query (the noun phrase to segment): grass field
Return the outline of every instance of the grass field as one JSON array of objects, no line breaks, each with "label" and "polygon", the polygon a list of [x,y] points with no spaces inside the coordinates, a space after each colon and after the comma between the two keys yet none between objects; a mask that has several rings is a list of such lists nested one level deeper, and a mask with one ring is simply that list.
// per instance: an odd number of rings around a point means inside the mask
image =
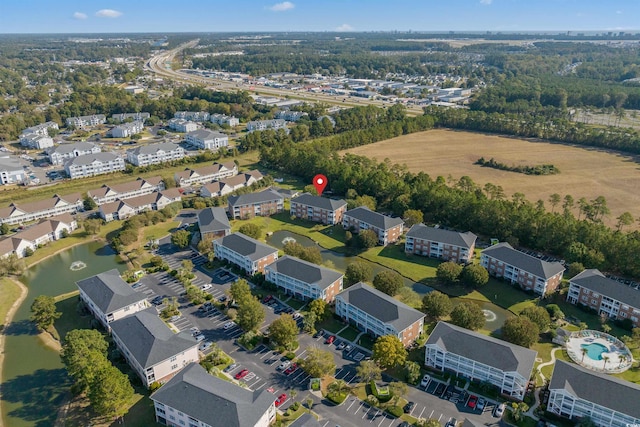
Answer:
[{"label": "grass field", "polygon": [[[555,143],[541,142],[461,131],[441,130],[432,130],[411,134],[348,150],[352,153],[382,160],[389,158],[393,163],[406,164],[411,172],[424,171],[433,178],[438,176],[451,177],[456,180],[465,175],[469,176],[481,187],[488,182],[502,186],[507,197],[517,192],[525,194],[528,200],[535,202],[540,199],[551,209],[548,199],[551,194],[572,195],[576,201],[582,197],[591,200],[603,195],[611,212],[604,222],[614,226],[616,217],[628,210],[635,217],[639,217],[640,193],[636,190],[640,184],[639,158],[632,155],[610,152],[593,148],[584,148]],[[560,171],[559,175],[535,176],[483,167],[474,164],[480,157],[491,158],[508,165],[527,165],[554,164]],[[577,207],[574,213],[578,214]]]},{"label": "grass field", "polygon": [[4,327],[4,322],[6,317],[9,310],[13,304],[19,297],[21,293],[20,287],[13,281],[8,278],[4,277],[0,279],[0,332]]}]

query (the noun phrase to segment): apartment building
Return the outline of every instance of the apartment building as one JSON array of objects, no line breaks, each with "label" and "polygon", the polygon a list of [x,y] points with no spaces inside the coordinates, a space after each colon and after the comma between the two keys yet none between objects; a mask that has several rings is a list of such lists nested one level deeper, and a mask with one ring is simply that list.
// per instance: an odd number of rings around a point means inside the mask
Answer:
[{"label": "apartment building", "polygon": [[25,147],[32,149],[43,150],[48,148],[53,147],[54,143],[53,139],[47,135],[43,135],[32,133],[25,133],[20,136],[20,144]]},{"label": "apartment building", "polygon": [[333,302],[337,294],[343,291],[343,275],[337,271],[320,266],[304,260],[287,255],[266,266],[266,280],[281,288],[284,293],[291,295],[300,300],[310,300],[321,299],[329,303]]},{"label": "apartment building", "polygon": [[145,295],[136,291],[121,278],[118,270],[113,269],[76,282],[82,300],[93,315],[105,328],[109,329],[110,324],[115,321],[136,313],[149,307],[147,300]]},{"label": "apartment building", "polygon": [[399,218],[394,218],[375,212],[364,206],[363,206],[346,211],[343,215],[342,224],[344,229],[350,230],[357,234],[362,230],[371,230],[375,232],[378,237],[379,244],[384,245],[397,242],[403,232],[404,222]]},{"label": "apartment building", "polygon": [[546,295],[554,292],[561,281],[565,269],[563,265],[557,262],[547,262],[517,250],[507,243],[502,242],[483,250],[481,257],[481,265],[487,269],[490,275],[502,278],[520,286],[523,290],[530,290],[539,295]]},{"label": "apartment building", "polygon": [[300,120],[302,118],[308,116],[308,113],[304,112],[295,111],[287,110],[280,110],[275,114],[276,119],[280,119],[291,122],[296,122]]},{"label": "apartment building", "polygon": [[211,207],[201,210],[198,214],[198,222],[201,238],[200,240],[209,241],[229,235],[231,232],[231,227],[225,209],[221,207]]},{"label": "apartment building", "polygon": [[66,119],[66,126],[69,127],[71,126],[77,129],[82,129],[103,124],[106,122],[106,117],[102,114],[95,115],[88,115],[84,116],[70,117]]},{"label": "apartment building", "polygon": [[182,119],[173,118],[168,121],[168,127],[173,130],[177,132],[182,132],[186,133],[195,131],[200,128],[200,125],[194,122],[188,120]]},{"label": "apartment building", "polygon": [[28,250],[34,252],[42,245],[44,245],[51,241],[58,240],[77,229],[77,221],[69,214],[65,214],[47,219],[41,220],[41,222],[0,241],[0,258],[4,258],[14,254],[19,258],[26,256]]},{"label": "apartment building", "polygon": [[143,122],[150,118],[150,113],[146,112],[139,112],[135,113],[125,113],[113,114],[111,117],[114,121],[119,123],[124,122],[127,120],[131,120],[135,122]]},{"label": "apartment building", "polygon": [[625,319],[630,319],[635,327],[640,327],[640,291],[619,282],[605,277],[598,269],[587,269],[573,277],[569,282],[570,286],[567,295],[567,302],[575,305],[579,304],[590,308],[597,311],[599,315],[605,315],[610,318],[621,321]]},{"label": "apartment building", "polygon": [[589,417],[598,427],[628,427],[640,424],[640,387],[636,384],[606,374],[593,372],[574,364],[560,360],[556,360],[549,388],[550,393],[547,405],[547,409],[550,413],[576,421],[584,417]]},{"label": "apartment building", "polygon": [[149,397],[154,403],[156,419],[158,423],[173,427],[215,427],[219,426],[258,427],[268,427],[276,420],[275,396],[265,389],[254,391],[211,375],[197,363],[191,363]]},{"label": "apartment building", "polygon": [[78,142],[70,144],[61,144],[57,146],[48,148],[46,153],[52,165],[60,165],[69,159],[85,155],[95,154],[101,152],[101,148],[90,142]]},{"label": "apartment building", "polygon": [[248,122],[246,126],[247,131],[251,132],[256,131],[261,131],[269,129],[275,130],[282,129],[287,129],[286,125],[286,121],[282,119],[273,119],[275,120],[270,120],[252,121]]},{"label": "apartment building", "polygon": [[380,291],[366,284],[360,282],[343,291],[336,296],[335,313],[345,321],[353,325],[358,329],[375,337],[387,335],[395,335],[406,346],[410,345],[421,335],[424,324],[424,313],[418,311]]},{"label": "apartment building", "polygon": [[291,199],[290,210],[290,215],[298,218],[330,225],[338,224],[342,223],[344,213],[348,210],[346,201],[327,198],[319,196],[315,196],[308,193],[303,193],[296,197]]},{"label": "apartment building", "polygon": [[134,215],[153,210],[160,210],[166,207],[172,203],[181,201],[181,194],[177,189],[173,188],[159,192],[155,192],[122,200],[118,200],[100,205],[99,210],[99,216],[107,222],[114,220],[124,220]]},{"label": "apartment building", "polygon": [[40,124],[27,128],[22,131],[22,134],[34,134],[44,136],[49,136],[48,129],[55,129],[55,130],[59,129],[58,124],[52,121],[48,121],[48,122]]},{"label": "apartment building", "polygon": [[64,168],[68,176],[72,179],[82,178],[87,177],[125,170],[125,164],[124,159],[113,153],[109,152],[101,152],[97,153],[80,156],[69,159],[64,163]]},{"label": "apartment building", "polygon": [[195,122],[201,122],[208,121],[210,116],[208,112],[201,111],[199,112],[183,111],[179,111],[174,114],[174,118],[187,120]]},{"label": "apartment building", "polygon": [[137,147],[133,149],[127,150],[127,161],[137,166],[143,167],[148,165],[157,164],[179,160],[185,157],[185,150],[179,145],[172,143],[156,143]]},{"label": "apartment building", "polygon": [[449,371],[469,379],[487,382],[499,388],[502,394],[521,401],[525,395],[537,354],[535,351],[441,321],[435,327],[425,344],[425,365],[429,368],[442,372]]},{"label": "apartment building", "polygon": [[124,123],[115,127],[111,129],[110,133],[112,137],[117,138],[126,138],[141,133],[144,129],[144,123],[141,121],[134,121],[132,122]]},{"label": "apartment building", "polygon": [[229,116],[222,114],[211,114],[210,117],[210,121],[213,123],[220,125],[225,125],[225,124],[231,127],[234,127],[239,125],[239,119],[233,116]]},{"label": "apartment building", "polygon": [[213,241],[214,253],[216,257],[221,260],[225,260],[236,265],[251,275],[258,273],[265,273],[265,267],[278,259],[278,250],[262,243],[241,233],[237,232],[220,238]]},{"label": "apartment building", "polygon": [[284,198],[278,193],[270,189],[267,189],[259,192],[228,197],[228,211],[231,218],[238,219],[245,219],[257,216],[269,216],[283,211],[284,207]]},{"label": "apartment building", "polygon": [[101,188],[90,190],[86,193],[90,197],[99,205],[119,200],[123,200],[152,193],[156,191],[161,191],[165,190],[165,185],[160,176],[145,178],[138,178],[134,181],[131,181],[119,184],[110,185],[104,184]]},{"label": "apartment building", "polygon": [[191,363],[199,361],[198,344],[194,337],[187,331],[175,333],[160,319],[155,307],[151,307],[114,321],[110,325],[114,343],[147,388],[155,381],[162,384],[168,381],[177,373]]},{"label": "apartment building", "polygon": [[4,185],[11,184],[16,184],[21,183],[25,181],[27,177],[24,167],[15,159],[9,157],[0,158],[0,183]]},{"label": "apartment building", "polygon": [[476,240],[477,236],[470,232],[462,233],[433,227],[429,227],[423,224],[414,224],[406,235],[405,252],[409,254],[413,254],[446,260],[458,263],[468,263],[473,259]]},{"label": "apartment building", "polygon": [[237,175],[238,171],[237,165],[232,160],[231,162],[219,163],[214,163],[211,165],[195,169],[186,168],[185,170],[174,174],[174,178],[178,186],[181,187],[208,183]]},{"label": "apartment building", "polygon": [[206,129],[200,129],[186,133],[185,139],[186,143],[201,149],[208,150],[217,150],[223,147],[228,147],[228,136],[222,133],[213,131]]},{"label": "apartment building", "polygon": [[80,193],[75,193],[63,196],[55,195],[51,198],[22,204],[18,204],[14,202],[10,203],[8,207],[0,208],[0,223],[15,224],[25,223],[66,213],[75,213],[83,210],[83,201]]}]

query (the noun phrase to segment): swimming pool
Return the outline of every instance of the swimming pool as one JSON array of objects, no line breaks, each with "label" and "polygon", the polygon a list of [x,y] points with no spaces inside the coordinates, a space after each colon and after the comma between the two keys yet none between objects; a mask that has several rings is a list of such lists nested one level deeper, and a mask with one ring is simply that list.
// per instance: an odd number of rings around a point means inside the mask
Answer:
[{"label": "swimming pool", "polygon": [[602,360],[602,353],[608,352],[608,348],[602,344],[596,343],[591,343],[589,344],[582,344],[581,347],[587,350],[587,355],[590,359],[598,361]]}]

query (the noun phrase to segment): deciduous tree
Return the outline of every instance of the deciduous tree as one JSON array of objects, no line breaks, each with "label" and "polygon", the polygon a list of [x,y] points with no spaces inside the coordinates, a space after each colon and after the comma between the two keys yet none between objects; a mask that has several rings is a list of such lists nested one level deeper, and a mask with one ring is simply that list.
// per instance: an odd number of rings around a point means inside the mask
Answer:
[{"label": "deciduous tree", "polygon": [[484,314],[480,306],[470,301],[463,301],[454,307],[451,313],[451,322],[456,325],[467,329],[474,330],[480,329],[484,326],[485,322]]},{"label": "deciduous tree", "polygon": [[279,318],[273,321],[269,327],[269,337],[275,345],[284,347],[288,350],[293,350],[293,344],[296,342],[296,338],[299,331],[295,320],[288,314],[282,314]]},{"label": "deciduous tree", "polygon": [[444,317],[448,316],[451,312],[453,308],[453,305],[448,295],[438,291],[431,291],[422,298],[422,311],[432,318],[437,320]]},{"label": "deciduous tree", "polygon": [[386,294],[391,296],[395,296],[404,285],[404,282],[402,276],[396,272],[391,270],[384,270],[379,273],[374,277],[373,284],[375,288]]},{"label": "deciduous tree", "polygon": [[378,337],[376,340],[373,347],[373,353],[372,358],[381,368],[386,369],[396,367],[404,364],[407,358],[408,354],[406,349],[400,340],[395,335],[387,335]]},{"label": "deciduous tree", "polygon": [[371,360],[362,360],[356,368],[356,373],[360,378],[362,383],[367,383],[372,380],[376,381],[381,379],[381,368],[377,365],[375,361]]},{"label": "deciduous tree", "polygon": [[439,280],[445,284],[455,284],[458,280],[461,273],[462,273],[463,267],[455,262],[447,261],[439,264],[437,268],[436,275]]},{"label": "deciduous tree", "polygon": [[506,320],[502,328],[502,337],[507,341],[527,348],[534,344],[539,339],[539,329],[537,325],[526,317],[524,316],[516,316],[518,317],[513,317]]},{"label": "deciduous tree", "polygon": [[186,230],[178,230],[172,234],[171,239],[172,244],[173,244],[179,248],[182,249],[186,248],[189,244],[190,240],[190,233]]},{"label": "deciduous tree", "polygon": [[466,285],[472,286],[477,288],[485,285],[488,283],[489,277],[488,271],[482,266],[478,264],[469,264],[464,267],[460,275],[460,280]]},{"label": "deciduous tree", "polygon": [[349,264],[345,271],[345,275],[344,280],[346,287],[348,287],[356,283],[361,282],[370,282],[373,274],[371,267],[367,264],[360,262],[356,261]]},{"label": "deciduous tree", "polygon": [[306,357],[300,363],[300,365],[305,372],[314,378],[320,378],[326,375],[331,375],[335,370],[336,366],[333,353],[321,349],[316,346],[313,346],[308,349]]},{"label": "deciduous tree", "polygon": [[238,306],[236,320],[237,324],[245,331],[256,331],[263,322],[265,318],[265,312],[263,306],[257,298],[252,296],[238,303]]},{"label": "deciduous tree", "polygon": [[252,297],[251,291],[250,287],[248,283],[245,279],[239,279],[232,284],[229,289],[229,293],[234,301],[239,303],[243,301]]},{"label": "deciduous tree", "polygon": [[261,227],[256,224],[252,223],[247,223],[240,226],[239,231],[240,232],[252,238],[257,239],[261,239],[262,237],[262,231]]},{"label": "deciduous tree", "polygon": [[551,320],[549,313],[545,307],[537,306],[529,306],[524,309],[519,315],[524,316],[537,325],[540,332],[545,332],[549,327]]},{"label": "deciduous tree", "polygon": [[88,390],[88,396],[92,407],[99,415],[107,417],[115,418],[123,416],[127,413],[134,395],[134,390],[130,383],[128,376],[112,365],[108,364],[97,372],[94,380]]}]

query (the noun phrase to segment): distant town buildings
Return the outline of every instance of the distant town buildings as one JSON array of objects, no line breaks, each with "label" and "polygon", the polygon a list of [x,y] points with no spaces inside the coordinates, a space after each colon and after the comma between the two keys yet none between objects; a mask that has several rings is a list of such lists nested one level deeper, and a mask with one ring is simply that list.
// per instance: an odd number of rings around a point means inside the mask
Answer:
[{"label": "distant town buildings", "polygon": [[228,116],[223,114],[211,114],[210,117],[210,121],[213,123],[220,125],[227,125],[231,127],[238,126],[240,122],[238,118],[232,116]]},{"label": "distant town buildings", "polygon": [[247,131],[251,132],[254,131],[261,131],[269,129],[277,130],[280,129],[286,129],[286,121],[282,119],[273,119],[275,120],[270,120],[252,121],[248,122],[246,126]]},{"label": "distant town buildings", "polygon": [[146,120],[150,118],[150,113],[144,112],[139,112],[135,113],[124,113],[114,114],[110,117],[116,122],[124,122],[128,120],[144,122]]},{"label": "distant town buildings", "polygon": [[183,111],[179,111],[174,114],[174,118],[186,120],[196,122],[201,122],[208,121],[210,116],[208,112],[201,111],[199,112]]}]

